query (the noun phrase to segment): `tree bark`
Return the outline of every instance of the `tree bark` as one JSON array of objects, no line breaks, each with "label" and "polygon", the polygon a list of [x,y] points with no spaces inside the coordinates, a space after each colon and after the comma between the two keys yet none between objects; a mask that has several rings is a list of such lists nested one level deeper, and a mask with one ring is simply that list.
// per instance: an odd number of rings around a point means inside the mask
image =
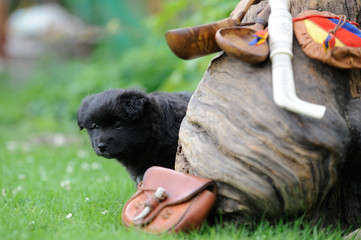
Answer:
[{"label": "tree bark", "polygon": [[[269,60],[259,65],[249,65],[222,53],[212,60],[189,104],[187,113],[180,128],[179,145],[176,162],[176,170],[213,179],[219,184],[219,195],[216,207],[217,211],[237,221],[245,220],[246,216],[259,217],[265,214],[272,217],[285,215],[292,216],[305,213],[314,220],[326,215],[328,224],[340,221],[345,224],[356,223],[361,220],[361,132],[361,102],[360,97],[361,75],[359,69],[347,70],[338,69],[309,58],[304,54],[296,39],[293,40],[293,66],[297,95],[303,100],[327,106],[327,110],[323,119],[317,120],[280,109],[273,101],[271,64]],[[350,20],[361,22],[361,5],[359,1],[341,1],[291,0],[291,12],[293,16],[307,9],[327,10],[334,13],[346,15]],[[252,20],[265,1],[250,9],[244,21]]]}]

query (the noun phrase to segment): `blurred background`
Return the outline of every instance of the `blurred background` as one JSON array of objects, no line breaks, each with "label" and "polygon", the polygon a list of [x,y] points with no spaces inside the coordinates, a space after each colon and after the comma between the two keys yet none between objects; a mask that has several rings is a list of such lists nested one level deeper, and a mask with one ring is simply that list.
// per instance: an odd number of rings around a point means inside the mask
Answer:
[{"label": "blurred background", "polygon": [[85,96],[111,88],[126,88],[132,86],[143,88],[148,92],[157,91],[179,91],[183,90],[194,91],[213,55],[190,61],[179,60],[167,47],[164,34],[169,29],[202,24],[222,19],[228,16],[239,1],[204,0],[64,0],[0,0],[0,125],[1,139],[17,136],[16,131],[22,131],[26,133],[40,131],[52,131],[73,132],[76,127],[76,111]]},{"label": "blurred background", "polygon": [[148,92],[159,91],[194,91],[213,56],[187,61],[179,59],[169,50],[165,40],[165,32],[169,29],[202,24],[222,19],[228,16],[238,1],[204,0],[27,0],[0,0],[0,235],[2,239],[115,239],[142,239],[138,237],[123,237],[133,234],[125,231],[119,218],[123,205],[135,191],[135,185],[122,166],[115,161],[103,159],[95,154],[85,131],[80,132],[77,123],[76,112],[85,96],[112,88],[140,87]]}]

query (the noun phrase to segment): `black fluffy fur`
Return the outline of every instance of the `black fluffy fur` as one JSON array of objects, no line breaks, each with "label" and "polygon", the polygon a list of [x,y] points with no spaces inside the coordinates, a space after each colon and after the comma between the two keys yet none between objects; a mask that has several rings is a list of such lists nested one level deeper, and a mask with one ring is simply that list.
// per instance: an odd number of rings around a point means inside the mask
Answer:
[{"label": "black fluffy fur", "polygon": [[92,146],[97,155],[107,158],[114,158],[124,165],[132,178],[137,182],[141,181],[145,171],[152,166],[160,166],[174,169],[175,157],[177,147],[178,135],[180,124],[185,115],[188,103],[192,94],[188,92],[172,93],[156,92],[148,94],[139,90],[112,89],[86,97],[83,101],[78,111],[78,124],[81,129],[85,128],[89,134]]}]

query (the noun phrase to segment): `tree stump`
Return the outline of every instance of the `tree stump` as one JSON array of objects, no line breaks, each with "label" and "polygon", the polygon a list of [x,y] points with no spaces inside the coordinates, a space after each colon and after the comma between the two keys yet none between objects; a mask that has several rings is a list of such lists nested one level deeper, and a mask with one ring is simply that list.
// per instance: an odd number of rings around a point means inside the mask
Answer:
[{"label": "tree stump", "polygon": [[[346,224],[355,223],[361,220],[361,102],[360,98],[361,74],[359,69],[347,70],[338,69],[309,58],[304,54],[296,39],[293,40],[293,68],[297,94],[302,100],[327,106],[327,110],[323,119],[318,120],[286,111],[276,106],[273,100],[271,69],[270,59],[259,65],[249,65],[222,53],[212,60],[189,104],[187,114],[181,125],[179,137],[179,145],[175,166],[176,170],[216,180],[219,187],[219,195],[215,210],[241,223],[248,215],[256,218],[265,214],[272,217],[285,215],[294,216],[305,213],[312,219],[317,219],[321,216],[327,216],[327,223],[335,223],[339,221]],[[357,1],[340,1],[291,0],[291,12],[293,16],[307,9],[325,10],[339,14],[344,14],[351,20],[361,23],[361,4]],[[256,13],[265,3],[264,1],[249,10],[244,21],[252,21]]]}]

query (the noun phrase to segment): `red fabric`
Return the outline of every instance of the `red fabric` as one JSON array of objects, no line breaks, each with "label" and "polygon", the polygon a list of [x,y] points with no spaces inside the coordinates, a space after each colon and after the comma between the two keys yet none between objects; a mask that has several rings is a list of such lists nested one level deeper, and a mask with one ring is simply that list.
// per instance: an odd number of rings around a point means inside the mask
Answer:
[{"label": "red fabric", "polygon": [[[361,47],[361,38],[360,38],[354,34],[343,28],[339,28],[335,33],[335,36],[342,42],[347,46],[354,47]],[[307,18],[317,24],[319,26],[323,28],[324,30],[329,31],[335,28],[336,24],[326,18],[318,16],[313,16],[315,17]]]}]

